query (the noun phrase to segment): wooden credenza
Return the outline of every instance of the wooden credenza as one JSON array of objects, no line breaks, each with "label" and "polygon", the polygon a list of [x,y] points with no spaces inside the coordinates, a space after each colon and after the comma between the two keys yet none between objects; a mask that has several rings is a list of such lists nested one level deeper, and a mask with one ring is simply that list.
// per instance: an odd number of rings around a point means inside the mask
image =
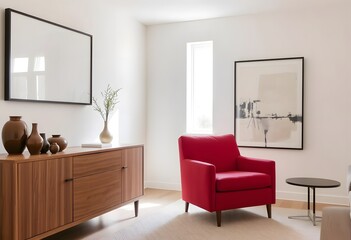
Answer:
[{"label": "wooden credenza", "polygon": [[30,155],[26,153],[22,155],[14,155],[0,154],[0,239],[7,240],[40,239],[76,225],[107,212],[134,201],[135,216],[138,215],[138,200],[144,193],[143,170],[143,145],[130,146],[106,148],[99,149],[95,148],[83,148],[77,147],[69,148],[62,152],[55,154]]}]

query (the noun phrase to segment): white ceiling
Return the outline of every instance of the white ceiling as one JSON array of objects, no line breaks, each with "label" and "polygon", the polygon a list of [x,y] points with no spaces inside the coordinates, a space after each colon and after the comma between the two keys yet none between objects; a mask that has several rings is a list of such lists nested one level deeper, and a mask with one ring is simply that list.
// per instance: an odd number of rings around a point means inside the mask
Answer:
[{"label": "white ceiling", "polygon": [[305,8],[310,8],[350,1],[348,0],[117,0],[118,4],[121,4],[128,9],[137,20],[146,25],[150,25],[176,22],[197,20],[232,16],[257,13],[261,12],[295,10]]}]

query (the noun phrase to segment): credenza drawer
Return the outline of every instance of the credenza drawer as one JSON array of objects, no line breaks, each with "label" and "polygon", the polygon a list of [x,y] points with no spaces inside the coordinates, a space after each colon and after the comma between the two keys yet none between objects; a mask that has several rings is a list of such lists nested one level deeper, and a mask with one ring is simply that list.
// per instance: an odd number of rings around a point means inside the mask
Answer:
[{"label": "credenza drawer", "polygon": [[106,171],[117,170],[121,170],[122,151],[112,151],[110,152],[106,152],[102,153],[85,155],[79,156],[73,158],[73,178],[75,178],[101,173]]},{"label": "credenza drawer", "polygon": [[78,178],[73,181],[74,211],[73,209],[74,217],[74,222],[82,218],[98,213],[121,203],[121,170],[117,170],[115,171],[108,171],[104,173],[96,174],[89,176]]}]

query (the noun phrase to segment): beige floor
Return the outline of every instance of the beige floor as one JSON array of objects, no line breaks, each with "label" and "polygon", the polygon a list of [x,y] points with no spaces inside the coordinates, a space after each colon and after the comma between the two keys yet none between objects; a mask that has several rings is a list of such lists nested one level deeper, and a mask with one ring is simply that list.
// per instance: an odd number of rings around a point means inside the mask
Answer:
[{"label": "beige floor", "polygon": [[[98,232],[100,236],[105,234],[106,238],[107,239],[111,233],[111,229],[121,228],[138,220],[134,217],[133,204],[129,204],[129,205],[113,211],[104,215],[103,222],[97,218],[89,221],[49,237],[45,240],[72,239],[82,239]],[[181,198],[181,192],[177,191],[154,189],[145,189],[145,194],[140,201],[139,217],[140,217],[150,214],[156,213],[160,208],[177,201]],[[274,206],[283,208],[306,209],[307,203],[303,202],[284,200],[278,200]],[[316,204],[317,210],[321,210],[327,204]]]}]

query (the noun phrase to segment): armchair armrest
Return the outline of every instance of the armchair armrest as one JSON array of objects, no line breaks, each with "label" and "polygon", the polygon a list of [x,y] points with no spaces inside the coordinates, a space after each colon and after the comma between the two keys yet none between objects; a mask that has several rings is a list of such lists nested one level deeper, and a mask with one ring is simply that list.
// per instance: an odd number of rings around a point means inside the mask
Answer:
[{"label": "armchair armrest", "polygon": [[238,170],[242,171],[259,172],[268,174],[272,176],[275,176],[275,162],[272,160],[259,159],[255,158],[248,157],[242,156],[238,156],[237,161],[237,166]]},{"label": "armchair armrest", "polygon": [[209,211],[213,208],[215,200],[215,189],[216,173],[216,169],[214,165],[205,162],[189,159],[185,159],[181,161],[181,173],[182,193],[182,197],[184,201],[191,203],[204,208]]},{"label": "armchair armrest", "polygon": [[271,180],[272,186],[271,184],[272,192],[272,197],[273,203],[275,203],[276,193],[275,194],[276,186],[275,163],[273,160],[268,160],[253,158],[242,156],[238,156],[237,161],[237,169],[240,171],[258,172],[267,174],[271,176]]}]

